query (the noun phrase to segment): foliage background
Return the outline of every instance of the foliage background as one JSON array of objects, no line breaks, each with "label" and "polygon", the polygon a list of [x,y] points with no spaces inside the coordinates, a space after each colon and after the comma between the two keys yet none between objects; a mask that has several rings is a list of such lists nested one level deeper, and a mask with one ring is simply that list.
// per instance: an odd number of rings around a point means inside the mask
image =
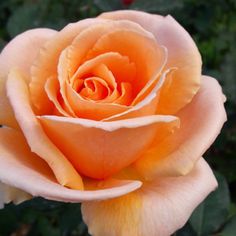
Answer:
[{"label": "foliage background", "polygon": [[[38,27],[47,27],[60,29],[69,22],[77,21],[84,18],[96,16],[101,12],[119,9],[137,9],[165,15],[170,14],[180,22],[192,36],[196,42],[203,57],[204,73],[215,77],[219,80],[228,99],[226,105],[228,116],[228,121],[218,139],[205,156],[215,171],[219,182],[219,188],[206,199],[194,212],[186,226],[175,234],[175,236],[236,236],[236,230],[236,107],[236,0],[148,0],[135,0],[131,1],[119,0],[0,0],[0,49],[4,46],[9,40],[26,29]],[[9,235],[13,236],[28,235],[37,236],[78,235],[76,236],[88,235],[86,226],[82,223],[79,204],[68,204],[49,201],[38,198],[18,205],[8,204],[5,209],[0,210],[0,236]]]}]

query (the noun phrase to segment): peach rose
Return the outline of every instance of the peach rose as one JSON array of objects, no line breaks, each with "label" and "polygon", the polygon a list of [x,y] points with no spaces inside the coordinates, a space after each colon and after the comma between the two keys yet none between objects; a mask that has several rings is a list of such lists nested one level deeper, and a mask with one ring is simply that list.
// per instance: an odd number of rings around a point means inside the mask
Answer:
[{"label": "peach rose", "polygon": [[82,213],[92,235],[101,236],[111,235],[118,236],[164,236],[169,235],[184,225],[194,209],[217,185],[214,175],[208,165],[201,157],[219,133],[226,118],[225,110],[223,105],[224,99],[221,88],[215,79],[201,75],[201,57],[195,44],[187,32],[170,16],[163,17],[136,11],[118,11],[103,14],[97,18],[88,19],[70,24],[59,32],[49,29],[35,29],[24,32],[12,40],[3,50],[0,56],[0,89],[1,93],[0,108],[0,124],[4,125],[0,130],[0,166],[1,196],[4,202],[14,201],[19,202],[31,196],[39,196],[49,199],[68,202],[82,202]]}]

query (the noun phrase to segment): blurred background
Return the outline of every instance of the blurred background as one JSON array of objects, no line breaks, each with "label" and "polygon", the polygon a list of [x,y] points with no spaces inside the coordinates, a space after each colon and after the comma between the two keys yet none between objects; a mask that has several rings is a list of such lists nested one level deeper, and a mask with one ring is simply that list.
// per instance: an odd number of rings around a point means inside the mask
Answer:
[{"label": "blurred background", "polygon": [[[193,37],[201,53],[203,60],[203,72],[218,79],[227,97],[226,107],[228,115],[228,121],[221,134],[205,156],[216,174],[220,187],[206,199],[194,212],[186,226],[175,234],[175,236],[236,236],[236,0],[132,0],[7,0],[0,0],[0,49],[16,35],[28,29],[38,27],[48,27],[56,29],[60,29],[67,24],[85,18],[97,16],[100,12],[121,9],[135,9],[164,15],[171,14]],[[0,210],[0,236],[18,236],[31,235],[54,236],[61,235],[88,236],[87,229],[81,219],[80,204],[69,204],[54,202],[37,198],[16,206],[8,204],[5,209]]]}]

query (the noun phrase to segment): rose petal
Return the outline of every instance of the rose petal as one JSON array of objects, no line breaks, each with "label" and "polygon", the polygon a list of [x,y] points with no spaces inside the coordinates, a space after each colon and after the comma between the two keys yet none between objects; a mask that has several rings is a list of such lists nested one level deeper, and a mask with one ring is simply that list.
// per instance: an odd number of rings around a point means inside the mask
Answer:
[{"label": "rose petal", "polygon": [[18,70],[11,70],[8,77],[7,84],[7,93],[15,114],[15,116],[30,146],[32,151],[36,153],[47,162],[52,169],[57,179],[60,184],[65,185],[69,187],[79,189],[83,188],[83,184],[82,180],[80,176],[76,171],[68,160],[64,156],[54,145],[46,135],[43,130],[36,118],[32,110],[30,105],[28,88],[22,76]]},{"label": "rose petal", "polygon": [[191,170],[198,159],[210,146],[218,135],[226,119],[223,96],[221,88],[216,80],[210,77],[203,76],[202,82],[203,80],[202,86],[199,91],[190,104],[180,111],[176,116],[180,118],[181,125],[179,130],[174,133],[161,142],[154,143],[152,148],[145,153],[143,157],[138,160],[135,164],[135,169],[139,171],[144,176],[149,179],[152,179],[159,175],[182,175],[186,174]]},{"label": "rose petal", "polygon": [[173,130],[173,122],[178,127],[178,119],[173,116],[149,116],[133,119],[109,122],[105,122],[75,118],[51,116],[40,116],[39,119],[44,129],[48,136],[54,143],[66,156],[77,170],[84,175],[94,178],[105,178],[111,175],[129,165],[138,158],[151,143],[156,133],[164,127],[168,130],[169,126]]},{"label": "rose petal", "polygon": [[15,119],[14,114],[12,110],[6,95],[5,86],[5,82],[10,69],[13,67],[18,67],[22,69],[25,73],[29,74],[29,69],[33,61],[38,53],[39,49],[44,43],[56,33],[56,31],[49,29],[32,29],[34,30],[29,30],[19,35],[9,42],[5,48],[2,51],[0,55],[0,97],[1,95],[0,104],[0,111],[1,109],[0,118],[0,124],[9,126],[14,127],[18,127],[17,123]]},{"label": "rose petal", "polygon": [[40,53],[31,69],[30,95],[33,103],[38,113],[43,114],[50,112],[53,108],[53,107],[45,92],[44,87],[46,80],[50,77],[57,75],[57,68],[59,57],[61,53],[73,40],[76,36],[89,26],[106,22],[108,20],[98,19],[94,19],[90,18],[92,19],[87,19],[74,23],[68,25],[48,41],[40,51]]},{"label": "rose petal", "polygon": [[[120,96],[120,92],[117,89],[117,84],[115,78],[113,74],[105,64],[102,64],[94,68],[94,74],[105,81],[110,89],[111,90],[109,95],[104,99],[99,102],[106,103],[111,103],[113,102],[119,104],[128,104],[128,102],[127,102],[122,99],[123,93]],[[119,97],[121,97],[120,100],[119,102]],[[121,89],[122,93],[124,91]],[[130,83],[125,83],[128,84]],[[130,94],[131,96],[131,93]]]},{"label": "rose petal", "polygon": [[165,64],[166,60],[166,54],[162,47],[158,45],[155,39],[152,35],[140,33],[135,31],[129,30],[118,30],[118,29],[106,34],[99,38],[92,49],[87,53],[87,59],[90,59],[99,55],[109,52],[116,52],[124,56],[128,57],[130,61],[134,63],[136,67],[136,76],[133,82],[133,89],[134,95],[135,97],[155,74],[158,69],[161,71]]},{"label": "rose petal", "polygon": [[[63,79],[61,79],[61,93],[64,94],[64,98],[67,103],[79,118],[87,118],[91,119],[98,120],[112,116],[112,115],[121,113],[127,110],[130,107],[114,103],[97,103],[93,101],[89,101],[85,99],[77,93],[67,81],[63,84]],[[128,67],[127,64],[129,64],[127,57],[123,57],[117,53],[109,52],[111,53],[106,53],[89,60],[82,64],[78,70],[75,74],[76,77],[83,77],[83,75],[89,72],[95,67],[101,64],[105,64],[108,68],[111,65],[117,65],[117,68]],[[59,77],[64,77],[61,72]],[[65,86],[65,90],[63,93],[63,86]],[[73,83],[73,81],[70,82]]]},{"label": "rose petal", "polygon": [[189,103],[200,87],[201,73],[201,57],[194,42],[188,33],[170,16],[163,17],[158,15],[154,15],[137,11],[128,10],[124,11],[120,11],[104,13],[99,18],[118,20],[129,20],[137,23],[150,32],[155,36],[158,43],[166,47],[168,51],[168,60],[165,68],[176,67],[178,68],[172,78],[172,83],[168,86],[163,88],[160,98],[160,104],[158,105],[158,109],[159,114],[174,114],[188,103]]},{"label": "rose petal", "polygon": [[0,131],[0,181],[5,184],[21,189],[24,191],[29,193],[34,196],[40,196],[48,199],[67,202],[77,202],[91,200],[107,199],[123,195],[135,190],[141,186],[141,182],[138,181],[114,180],[103,181],[94,183],[94,182],[85,181],[85,184],[88,185],[89,191],[72,190],[62,186],[57,183],[51,170],[44,161],[32,152],[26,143],[26,141],[21,133],[11,129],[3,128]]},{"label": "rose petal", "polygon": [[68,113],[71,112],[67,110],[65,106],[63,107],[60,103],[58,99],[58,95],[60,91],[60,86],[57,78],[53,77],[52,77],[48,79],[45,84],[45,90],[48,97],[53,103],[57,111],[53,112],[53,114],[59,112],[61,115],[69,117],[73,116],[73,114]]},{"label": "rose petal", "polygon": [[96,120],[100,120],[102,119],[127,110],[129,108],[123,105],[112,103],[98,103],[84,99],[75,92],[70,85],[66,84],[67,98],[67,100],[71,106],[78,117],[82,118],[86,118]]},{"label": "rose petal", "polygon": [[149,91],[149,95],[148,93],[145,98],[143,95],[143,100],[141,100],[136,104],[134,106],[130,106],[129,109],[125,110],[125,111],[103,119],[103,121],[111,121],[115,120],[132,118],[145,116],[152,115],[156,114],[157,109],[157,105],[159,101],[160,91],[162,87],[166,82],[166,76],[170,73],[172,69],[171,69],[164,71],[160,77],[159,75],[159,69],[157,72],[155,76],[151,78],[150,83],[149,83],[145,86],[145,90],[147,89],[147,91],[143,91],[143,90],[140,92],[136,98],[138,98],[142,97],[142,92],[147,93],[145,92]]},{"label": "rose petal", "polygon": [[161,178],[149,183],[145,183],[141,189],[127,195],[111,200],[96,202],[87,202],[82,204],[82,212],[83,218],[89,229],[89,233],[94,236],[115,235],[124,236],[124,235],[147,236],[154,236],[158,235],[163,236],[169,236],[184,225],[197,205],[201,203],[208,194],[216,188],[217,184],[216,180],[211,170],[207,164],[203,159],[200,159],[195,168],[186,176],[177,177]]},{"label": "rose petal", "polygon": [[129,30],[137,32],[142,35],[146,37],[153,37],[150,33],[146,31],[139,25],[133,22],[122,20],[120,21],[111,21],[103,22],[99,24],[95,24],[91,26],[86,29],[75,38],[72,43],[68,48],[68,60],[69,58],[68,67],[69,77],[72,77],[75,72],[80,65],[80,64],[84,62],[87,54],[94,46],[99,39],[103,36],[114,31],[120,30],[129,31]]}]

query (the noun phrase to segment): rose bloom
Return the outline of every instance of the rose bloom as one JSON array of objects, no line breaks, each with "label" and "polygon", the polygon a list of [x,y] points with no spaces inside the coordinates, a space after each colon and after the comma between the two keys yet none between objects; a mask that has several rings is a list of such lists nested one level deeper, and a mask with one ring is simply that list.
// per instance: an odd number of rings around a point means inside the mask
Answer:
[{"label": "rose bloom", "polygon": [[60,31],[42,28],[27,31],[14,38],[3,50],[0,56],[0,112],[0,122],[3,126],[0,130],[0,173],[2,205],[11,201],[18,203],[33,196],[40,196],[48,199],[67,202],[82,202],[82,214],[91,234],[97,236],[168,236],[184,225],[197,205],[212,191],[218,186],[212,171],[202,156],[218,135],[226,118],[225,110],[223,105],[225,98],[217,81],[213,78],[201,75],[201,57],[194,42],[186,31],[170,16],[165,17],[136,11],[118,11],[105,13],[96,18],[86,19],[68,25]]}]

